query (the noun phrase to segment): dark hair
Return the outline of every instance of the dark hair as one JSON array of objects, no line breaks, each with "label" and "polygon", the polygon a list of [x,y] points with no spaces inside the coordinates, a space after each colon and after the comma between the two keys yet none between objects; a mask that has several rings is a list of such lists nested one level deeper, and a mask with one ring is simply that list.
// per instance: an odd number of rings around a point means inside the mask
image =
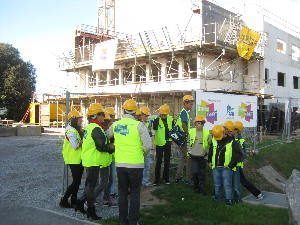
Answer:
[{"label": "dark hair", "polygon": [[77,130],[81,138],[83,137],[83,133],[80,126],[78,126],[78,118],[71,118],[70,123],[71,126]]}]

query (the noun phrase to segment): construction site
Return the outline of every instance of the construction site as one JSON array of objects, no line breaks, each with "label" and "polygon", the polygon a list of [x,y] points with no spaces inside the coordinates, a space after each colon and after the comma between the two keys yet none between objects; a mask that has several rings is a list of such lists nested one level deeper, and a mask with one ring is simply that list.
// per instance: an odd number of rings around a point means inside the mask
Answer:
[{"label": "construction site", "polygon": [[[1,202],[0,225],[39,224],[98,224],[93,221],[88,221],[83,214],[59,207],[59,199],[70,184],[71,174],[60,155],[65,135],[64,129],[68,124],[67,114],[74,109],[83,115],[83,124],[87,125],[88,108],[94,103],[101,103],[105,108],[112,107],[115,111],[117,119],[122,118],[124,111],[122,107],[125,101],[132,98],[137,102],[138,107],[148,106],[152,115],[158,115],[160,106],[167,103],[170,107],[170,113],[176,120],[183,106],[183,96],[192,95],[195,101],[190,113],[191,118],[203,114],[207,122],[205,126],[210,130],[215,125],[230,119],[234,121],[241,120],[245,125],[244,135],[248,145],[247,150],[250,158],[254,155],[281,148],[285,145],[299,153],[300,121],[300,29],[261,7],[256,10],[260,25],[254,28],[249,26],[246,18],[238,10],[228,9],[215,1],[203,0],[191,1],[190,17],[184,26],[165,26],[155,29],[141,31],[135,34],[118,32],[116,4],[117,0],[98,0],[96,6],[98,15],[94,25],[78,25],[73,34],[73,49],[60,55],[57,60],[59,69],[75,77],[74,87],[63,94],[44,93],[39,102],[33,94],[30,104],[21,121],[16,122],[8,119],[0,119],[0,155],[1,169],[0,198]],[[254,160],[249,158],[250,166],[246,167],[246,173],[252,180],[257,179],[259,187],[263,189],[266,198],[260,202],[250,196],[244,194],[243,201],[249,211],[254,210],[258,205],[272,211],[268,217],[281,217],[291,224],[300,224],[299,203],[300,189],[296,187],[300,182],[299,165],[291,163],[294,169],[292,173],[272,164],[272,159],[260,162],[263,157]],[[150,216],[157,205],[162,211],[165,204],[180,205],[186,201],[194,201],[196,197],[187,193],[183,186],[178,189],[171,183],[169,192],[178,195],[174,201],[159,187],[142,190],[141,199],[142,217],[150,224],[200,224],[184,216],[182,221],[167,220],[173,216],[167,214],[159,219]],[[99,224],[114,225],[119,212],[118,207],[104,207],[101,195],[96,201],[96,210],[104,219]],[[171,175],[175,173],[180,148],[172,143]],[[259,218],[263,218],[267,213],[258,214],[258,219],[249,223],[260,225]],[[202,224],[218,224],[218,222],[207,219]],[[84,173],[79,191],[84,191]],[[210,201],[206,195],[200,201]],[[209,104],[215,107],[210,111]],[[252,216],[246,218],[250,221]]]}]

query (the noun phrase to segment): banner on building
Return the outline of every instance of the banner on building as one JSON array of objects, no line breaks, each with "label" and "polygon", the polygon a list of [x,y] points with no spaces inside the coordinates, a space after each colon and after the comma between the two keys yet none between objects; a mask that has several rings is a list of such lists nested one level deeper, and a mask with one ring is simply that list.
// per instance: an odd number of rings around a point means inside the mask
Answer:
[{"label": "banner on building", "polygon": [[116,55],[117,50],[118,40],[114,39],[110,40],[109,40],[96,44],[95,47],[93,58],[92,69],[93,71],[110,69],[114,69],[114,63]]},{"label": "banner on building", "polygon": [[196,91],[196,115],[201,115],[205,116],[206,120],[205,128],[211,129],[214,125],[218,125],[223,123],[228,120],[237,121],[242,121],[245,127],[257,127],[257,96],[240,95],[226,94]]},{"label": "banner on building", "polygon": [[237,45],[237,51],[240,57],[241,57],[248,60],[250,59],[258,42],[260,38],[260,33],[257,32],[250,29],[246,27],[242,27],[240,31],[239,38],[236,45]]}]

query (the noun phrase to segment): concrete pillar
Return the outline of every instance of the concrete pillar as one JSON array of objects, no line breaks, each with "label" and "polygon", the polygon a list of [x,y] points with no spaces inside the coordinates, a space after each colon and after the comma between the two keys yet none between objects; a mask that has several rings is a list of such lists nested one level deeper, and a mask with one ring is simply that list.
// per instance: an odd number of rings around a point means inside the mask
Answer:
[{"label": "concrete pillar", "polygon": [[124,84],[123,80],[123,76],[122,72],[123,72],[121,67],[118,68],[118,72],[119,78],[118,77],[119,81],[119,85],[123,85]]},{"label": "concrete pillar", "polygon": [[135,82],[136,74],[136,70],[135,72],[136,66],[133,66],[132,69],[132,82]]},{"label": "concrete pillar", "polygon": [[146,64],[146,83],[150,81],[150,64]]},{"label": "concrete pillar", "polygon": [[167,61],[168,60],[164,59],[160,61],[161,65],[161,82],[165,82],[166,80],[167,66]]},{"label": "concrete pillar", "polygon": [[201,77],[202,69],[202,58],[199,52],[197,54],[197,78],[199,79]]},{"label": "concrete pillar", "polygon": [[110,85],[111,83],[111,70],[107,70],[107,80],[106,81],[107,85]]},{"label": "concrete pillar", "polygon": [[181,58],[180,58],[177,60],[179,64],[178,67],[178,77],[179,79],[183,79],[184,75],[183,77],[184,64],[184,60]]}]

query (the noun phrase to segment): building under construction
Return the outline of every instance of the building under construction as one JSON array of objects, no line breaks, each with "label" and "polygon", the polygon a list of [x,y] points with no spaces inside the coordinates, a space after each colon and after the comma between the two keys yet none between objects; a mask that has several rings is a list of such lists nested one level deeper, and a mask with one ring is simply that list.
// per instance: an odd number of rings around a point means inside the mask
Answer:
[{"label": "building under construction", "polygon": [[[82,111],[92,102],[100,102],[106,106],[114,106],[117,112],[121,113],[120,106],[127,97],[135,97],[140,104],[146,104],[153,110],[157,109],[161,103],[168,103],[175,115],[181,107],[181,96],[196,90],[254,94],[260,97],[259,105],[265,105],[264,97],[274,97],[299,96],[300,58],[300,44],[299,33],[288,33],[270,25],[267,15],[262,17],[262,28],[259,32],[260,38],[254,52],[249,60],[244,59],[238,55],[236,44],[239,37],[241,28],[246,25],[240,14],[225,9],[207,0],[196,1],[191,11],[191,16],[185,27],[161,27],[160,29],[143,31],[136,34],[127,34],[115,32],[115,0],[103,0],[98,7],[98,23],[96,27],[83,25],[77,28],[75,34],[75,44],[74,49],[59,60],[59,65],[61,70],[74,73],[78,76],[78,92],[85,95],[71,95],[71,106],[81,107]],[[272,71],[274,68],[272,51],[276,54],[282,54],[283,50],[287,51],[287,47],[276,36],[279,31],[284,33],[287,39],[293,41],[292,56],[285,54],[293,62],[292,67],[288,61],[289,71],[294,70],[295,77],[291,79],[287,76],[283,78],[278,75],[286,71]],[[94,67],[97,53],[97,45],[109,40],[116,40],[116,50],[114,61],[113,69],[98,69]],[[299,101],[295,101],[295,106],[299,107]]]}]

